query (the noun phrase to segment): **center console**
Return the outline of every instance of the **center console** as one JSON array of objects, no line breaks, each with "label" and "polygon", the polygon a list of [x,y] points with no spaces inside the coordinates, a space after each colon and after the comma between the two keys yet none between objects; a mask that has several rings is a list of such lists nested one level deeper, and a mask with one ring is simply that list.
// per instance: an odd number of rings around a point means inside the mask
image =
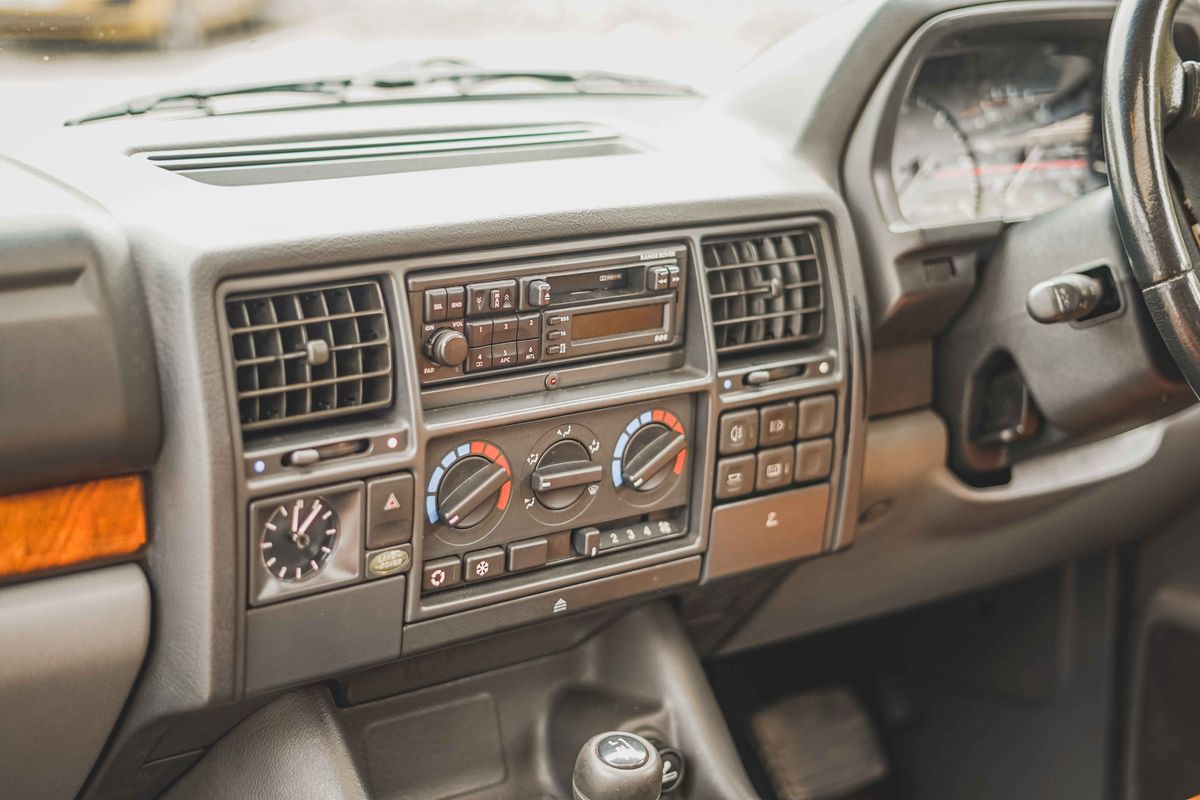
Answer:
[{"label": "center console", "polygon": [[222,283],[218,296],[231,412],[237,416],[243,516],[237,533],[245,570],[244,692],[257,693],[441,648],[632,598],[660,595],[833,550],[849,542],[838,510],[845,487],[854,375],[844,289],[822,219],[798,219],[370,263]]}]

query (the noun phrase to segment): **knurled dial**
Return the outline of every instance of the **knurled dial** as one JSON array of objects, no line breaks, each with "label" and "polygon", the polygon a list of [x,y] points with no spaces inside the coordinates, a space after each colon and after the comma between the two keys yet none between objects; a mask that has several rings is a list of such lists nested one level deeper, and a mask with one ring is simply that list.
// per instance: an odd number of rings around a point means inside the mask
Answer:
[{"label": "knurled dial", "polygon": [[542,454],[531,476],[531,488],[539,503],[549,510],[563,510],[575,504],[584,494],[588,487],[599,482],[604,474],[602,466],[593,462],[587,447],[577,439],[569,438],[554,442]]}]

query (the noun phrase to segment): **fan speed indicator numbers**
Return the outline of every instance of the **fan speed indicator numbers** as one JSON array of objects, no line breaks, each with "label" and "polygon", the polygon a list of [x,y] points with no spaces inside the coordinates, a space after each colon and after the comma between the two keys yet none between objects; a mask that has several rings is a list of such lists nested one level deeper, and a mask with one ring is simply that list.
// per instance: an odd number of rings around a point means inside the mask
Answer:
[{"label": "fan speed indicator numbers", "polygon": [[339,516],[334,506],[322,496],[292,498],[276,507],[264,523],[260,532],[260,553],[263,565],[271,575],[281,581],[292,582],[303,581],[316,575],[325,567],[334,551],[337,541],[339,526]]}]

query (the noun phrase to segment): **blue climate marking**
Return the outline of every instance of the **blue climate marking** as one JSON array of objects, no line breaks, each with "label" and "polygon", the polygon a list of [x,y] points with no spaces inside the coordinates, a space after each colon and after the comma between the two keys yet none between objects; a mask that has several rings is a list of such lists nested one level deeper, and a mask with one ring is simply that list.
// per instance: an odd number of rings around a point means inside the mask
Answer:
[{"label": "blue climate marking", "polygon": [[642,424],[649,424],[652,420],[652,411],[646,411],[639,418]]},{"label": "blue climate marking", "polygon": [[464,457],[470,455],[470,444],[469,443],[458,446],[457,451],[458,456]]},{"label": "blue climate marking", "polygon": [[445,455],[441,462],[441,466],[447,468],[455,462],[457,458],[456,454],[452,451]]},{"label": "blue climate marking", "polygon": [[623,432],[619,438],[614,453],[615,459],[619,459],[622,457],[629,440],[629,434]]},{"label": "blue climate marking", "polygon": [[621,473],[621,466],[619,460],[614,460],[611,465],[612,478],[614,485],[618,487],[622,485],[623,481]]},{"label": "blue climate marking", "polygon": [[427,516],[431,524],[435,524],[438,520],[438,513],[436,501],[436,497],[432,495],[428,495],[426,499],[426,504]]},{"label": "blue climate marking", "polygon": [[640,423],[638,419],[633,419],[627,426],[625,430],[626,433],[631,435],[639,429]]},{"label": "blue climate marking", "polygon": [[440,482],[445,474],[445,470],[442,466],[437,466],[432,474],[428,484],[428,492],[435,494],[440,486]]}]

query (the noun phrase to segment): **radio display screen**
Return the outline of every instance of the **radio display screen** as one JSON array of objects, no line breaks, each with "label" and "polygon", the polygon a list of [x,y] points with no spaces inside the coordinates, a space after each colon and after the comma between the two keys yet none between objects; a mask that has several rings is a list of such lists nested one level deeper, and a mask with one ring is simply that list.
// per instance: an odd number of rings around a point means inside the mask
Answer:
[{"label": "radio display screen", "polygon": [[574,315],[571,321],[571,340],[576,341],[662,329],[664,303],[651,303],[617,309],[583,313]]}]

